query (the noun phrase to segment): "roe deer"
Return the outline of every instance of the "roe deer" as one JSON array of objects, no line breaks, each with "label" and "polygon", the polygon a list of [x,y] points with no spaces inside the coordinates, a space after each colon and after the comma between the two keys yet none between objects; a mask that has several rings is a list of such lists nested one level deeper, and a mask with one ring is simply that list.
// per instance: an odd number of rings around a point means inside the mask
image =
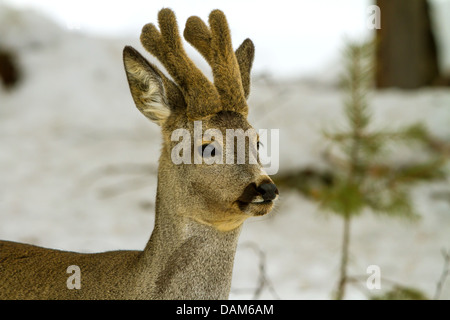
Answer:
[{"label": "roe deer", "polygon": [[[175,164],[170,156],[177,143],[170,138],[175,129],[183,128],[192,134],[195,121],[202,121],[203,132],[209,128],[216,128],[225,135],[226,129],[252,129],[247,121],[248,107],[246,102],[250,87],[250,75],[254,54],[254,44],[247,38],[234,53],[229,28],[224,14],[218,10],[211,11],[208,27],[200,18],[193,16],[188,19],[184,32],[184,38],[200,52],[212,68],[214,84],[206,78],[185,53],[174,13],[169,9],[163,9],[158,13],[159,30],[152,24],[144,25],[140,39],[143,47],[160,61],[173,80],[166,76],[131,47],[124,47],[123,59],[131,94],[138,109],[148,118],[161,126],[163,141],[158,170],[155,225],[149,241],[143,251],[117,251],[89,254],[61,251],[7,241],[0,241],[0,299],[225,299],[229,296],[234,258],[239,234],[243,223],[248,217],[265,215],[271,210],[278,195],[278,190],[262,168],[261,163],[225,164]],[[222,149],[223,155],[237,151],[216,139],[196,141],[201,148],[192,148],[192,156],[205,156],[204,151],[209,147],[209,156]],[[77,266],[79,273],[79,288],[68,288],[68,266]]]}]

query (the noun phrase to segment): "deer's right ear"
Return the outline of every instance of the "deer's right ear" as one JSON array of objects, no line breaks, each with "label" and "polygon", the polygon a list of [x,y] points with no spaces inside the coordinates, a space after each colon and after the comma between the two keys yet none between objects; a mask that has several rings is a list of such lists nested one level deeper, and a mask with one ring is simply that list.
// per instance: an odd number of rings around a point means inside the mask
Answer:
[{"label": "deer's right ear", "polygon": [[123,51],[123,61],[132,97],[138,109],[149,119],[161,126],[170,115],[170,108],[168,104],[162,78],[159,70],[148,62],[142,55],[133,48],[129,46],[126,46]]}]

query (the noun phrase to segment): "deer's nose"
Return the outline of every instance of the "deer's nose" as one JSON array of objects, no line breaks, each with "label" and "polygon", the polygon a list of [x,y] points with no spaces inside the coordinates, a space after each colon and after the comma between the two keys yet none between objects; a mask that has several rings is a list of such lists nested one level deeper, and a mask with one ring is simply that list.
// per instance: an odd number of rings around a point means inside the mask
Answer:
[{"label": "deer's nose", "polygon": [[274,200],[277,196],[279,193],[277,188],[275,184],[273,183],[264,183],[257,187],[257,192],[261,194],[262,198],[266,201]]}]

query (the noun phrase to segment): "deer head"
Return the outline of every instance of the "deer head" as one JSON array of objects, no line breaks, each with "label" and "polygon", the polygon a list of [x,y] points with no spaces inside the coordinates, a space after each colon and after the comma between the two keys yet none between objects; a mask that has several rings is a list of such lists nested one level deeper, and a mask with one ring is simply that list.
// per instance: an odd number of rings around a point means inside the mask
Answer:
[{"label": "deer head", "polygon": [[[247,100],[250,90],[250,75],[254,54],[254,45],[250,39],[246,39],[237,50],[233,51],[229,28],[224,14],[218,10],[211,11],[208,27],[200,18],[193,16],[188,19],[184,32],[185,39],[199,51],[211,67],[214,79],[214,84],[200,71],[186,54],[179,33],[175,14],[169,9],[163,9],[158,13],[159,31],[154,24],[144,25],[141,36],[141,42],[145,49],[159,60],[173,79],[168,77],[131,47],[125,47],[123,56],[126,73],[132,96],[137,107],[146,117],[159,125],[162,129],[163,143],[158,176],[158,191],[157,200],[169,206],[176,216],[194,220],[199,223],[211,226],[221,231],[230,231],[240,226],[247,217],[264,215],[270,211],[279,192],[258,161],[250,164],[251,151],[246,153],[244,163],[197,163],[193,160],[190,164],[183,163],[179,164],[174,163],[172,155],[179,141],[173,141],[172,136],[174,131],[181,128],[190,133],[189,150],[191,158],[226,157],[232,155],[235,160],[238,156],[235,144],[205,133],[214,128],[226,138],[228,128],[245,133],[253,127],[247,121],[248,109]],[[247,135],[249,145],[257,146],[257,135]],[[195,135],[195,125],[201,121],[201,138]],[[166,214],[158,211],[157,202],[157,215]]]}]

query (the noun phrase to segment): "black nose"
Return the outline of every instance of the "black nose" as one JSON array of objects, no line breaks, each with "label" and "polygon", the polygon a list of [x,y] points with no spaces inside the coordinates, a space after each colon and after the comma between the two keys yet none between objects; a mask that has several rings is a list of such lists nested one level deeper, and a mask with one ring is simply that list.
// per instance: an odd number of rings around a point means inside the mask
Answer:
[{"label": "black nose", "polygon": [[265,201],[274,200],[279,193],[277,188],[275,184],[271,183],[264,183],[257,187],[257,190],[261,195]]}]

